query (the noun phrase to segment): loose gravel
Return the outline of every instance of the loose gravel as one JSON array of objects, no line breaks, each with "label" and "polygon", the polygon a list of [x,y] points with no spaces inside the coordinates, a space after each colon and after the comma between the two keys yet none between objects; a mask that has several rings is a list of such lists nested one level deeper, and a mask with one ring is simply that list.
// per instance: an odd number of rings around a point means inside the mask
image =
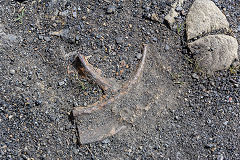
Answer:
[{"label": "loose gravel", "polygon": [[[74,1],[60,0],[48,0],[36,1],[0,1],[0,123],[0,159],[147,159],[240,159],[240,129],[239,100],[240,70],[234,65],[229,70],[217,72],[212,76],[207,76],[195,71],[194,65],[186,45],[186,39],[183,25],[180,31],[177,24],[183,24],[193,0],[188,0],[182,7],[177,9],[182,12],[177,18],[175,27],[171,29],[165,24],[164,19],[171,7],[171,2],[166,0],[158,1],[153,0],[119,1],[113,2],[106,0],[95,1],[91,0]],[[73,108],[79,105],[86,106],[98,100],[103,94],[99,87],[78,76],[72,64],[76,53],[80,53],[90,57],[90,63],[104,71],[104,76],[115,78],[122,83],[131,78],[141,58],[141,48],[143,42],[153,45],[163,59],[162,66],[170,83],[175,82],[174,87],[179,89],[178,103],[175,107],[163,106],[163,110],[159,111],[151,109],[127,131],[99,142],[86,145],[78,144],[75,124],[70,114]],[[234,35],[240,43],[240,8],[238,0],[225,1],[219,0],[214,2],[227,17]],[[65,32],[55,36],[51,33],[61,31]]]}]

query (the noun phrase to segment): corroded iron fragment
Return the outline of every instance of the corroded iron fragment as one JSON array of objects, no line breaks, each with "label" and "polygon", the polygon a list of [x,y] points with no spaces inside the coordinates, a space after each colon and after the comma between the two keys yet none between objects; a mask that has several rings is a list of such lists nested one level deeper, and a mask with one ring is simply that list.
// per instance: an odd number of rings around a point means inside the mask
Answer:
[{"label": "corroded iron fragment", "polygon": [[108,78],[103,77],[102,75],[102,71],[99,69],[95,68],[90,64],[85,56],[81,54],[78,54],[78,57],[80,61],[80,65],[78,69],[79,73],[85,76],[100,86],[103,90],[107,90],[110,89],[115,92],[118,91],[119,87],[119,85],[115,80]]}]

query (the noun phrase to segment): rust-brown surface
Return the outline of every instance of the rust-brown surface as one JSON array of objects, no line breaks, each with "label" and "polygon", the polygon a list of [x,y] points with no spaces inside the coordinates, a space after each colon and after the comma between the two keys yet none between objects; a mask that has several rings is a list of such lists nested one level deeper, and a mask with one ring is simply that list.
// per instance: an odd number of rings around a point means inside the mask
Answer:
[{"label": "rust-brown surface", "polygon": [[115,80],[108,78],[103,77],[102,75],[102,71],[99,69],[95,68],[90,64],[85,56],[81,54],[78,54],[78,57],[80,61],[80,66],[78,68],[79,73],[84,76],[85,76],[100,86],[103,90],[107,90],[110,89],[115,92],[118,91],[119,87],[119,85]]}]

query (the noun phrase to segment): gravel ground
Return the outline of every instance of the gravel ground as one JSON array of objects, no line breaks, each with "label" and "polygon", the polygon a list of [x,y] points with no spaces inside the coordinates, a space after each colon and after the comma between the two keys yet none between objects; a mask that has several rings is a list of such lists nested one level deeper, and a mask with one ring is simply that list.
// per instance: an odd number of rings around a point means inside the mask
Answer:
[{"label": "gravel ground", "polygon": [[[176,24],[171,30],[163,20],[170,8],[171,2],[166,0],[158,1],[151,0],[117,1],[100,0],[96,2],[92,0],[73,1],[59,0],[44,0],[40,1],[0,1],[0,122],[0,159],[7,159],[147,159],[240,159],[240,117],[239,113],[240,99],[240,69],[233,65],[229,70],[217,72],[212,77],[196,72],[191,61],[191,57],[186,48],[184,26],[180,31]],[[80,53],[90,57],[90,63],[102,70],[107,77],[115,78],[120,82],[129,80],[139,64],[141,57],[141,47],[143,43],[151,44],[161,56],[164,76],[167,84],[172,86],[178,94],[178,99],[175,106],[160,103],[163,109],[159,110],[152,108],[147,112],[127,131],[100,142],[80,146],[77,141],[76,129],[70,115],[73,108],[79,105],[85,106],[97,101],[103,93],[99,87],[79,77],[72,65],[74,58],[74,53]],[[240,43],[240,5],[239,0],[226,1],[222,0],[213,0],[226,16],[232,29],[232,33]],[[183,7],[184,12],[177,19],[177,23],[184,24],[185,16],[193,0],[188,0]]]}]

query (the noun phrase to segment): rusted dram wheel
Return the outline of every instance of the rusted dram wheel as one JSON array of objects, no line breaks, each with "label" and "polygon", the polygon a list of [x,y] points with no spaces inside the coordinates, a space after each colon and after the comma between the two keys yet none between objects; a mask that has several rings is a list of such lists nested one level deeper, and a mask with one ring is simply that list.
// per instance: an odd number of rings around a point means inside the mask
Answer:
[{"label": "rusted dram wheel", "polygon": [[105,78],[101,76],[101,72],[94,68],[89,64],[84,56],[78,55],[82,65],[80,71],[86,75],[86,76],[94,81],[105,89],[113,88],[120,91],[116,95],[104,101],[100,101],[90,105],[86,107],[78,107],[74,108],[73,113],[72,111],[74,117],[77,122],[77,125],[79,137],[79,141],[81,144],[85,144],[103,140],[104,139],[110,136],[112,136],[123,130],[127,128],[127,124],[122,122],[117,118],[113,114],[113,109],[112,111],[113,106],[115,107],[119,107],[119,103],[121,103],[121,99],[124,98],[133,87],[135,85],[138,83],[141,77],[144,67],[147,55],[147,45],[143,45],[143,56],[138,68],[133,78],[125,84],[121,85],[122,86],[119,90],[118,86],[114,87],[115,82],[111,80]]},{"label": "rusted dram wheel", "polygon": [[[105,101],[101,102],[97,102],[86,107],[78,107],[74,108],[73,112],[73,116],[77,116],[83,114],[87,114],[91,113],[100,109],[108,104],[110,104],[116,100],[117,99],[122,97],[122,95],[126,94],[133,86],[133,85],[137,83],[140,78],[141,74],[143,70],[147,54],[147,45],[142,45],[144,46],[143,51],[143,56],[142,60],[134,77],[125,84],[124,84],[120,90],[119,94]],[[80,55],[81,59],[80,57],[81,63],[82,61],[84,65],[82,66],[85,66],[86,70],[85,72],[90,73],[86,75],[91,75],[92,78],[96,80],[97,84],[100,84],[103,88],[107,88],[110,87],[115,89],[119,87],[115,87],[113,81],[111,82],[108,80],[102,77],[101,77],[99,73],[93,71],[93,70],[82,55]]]}]

